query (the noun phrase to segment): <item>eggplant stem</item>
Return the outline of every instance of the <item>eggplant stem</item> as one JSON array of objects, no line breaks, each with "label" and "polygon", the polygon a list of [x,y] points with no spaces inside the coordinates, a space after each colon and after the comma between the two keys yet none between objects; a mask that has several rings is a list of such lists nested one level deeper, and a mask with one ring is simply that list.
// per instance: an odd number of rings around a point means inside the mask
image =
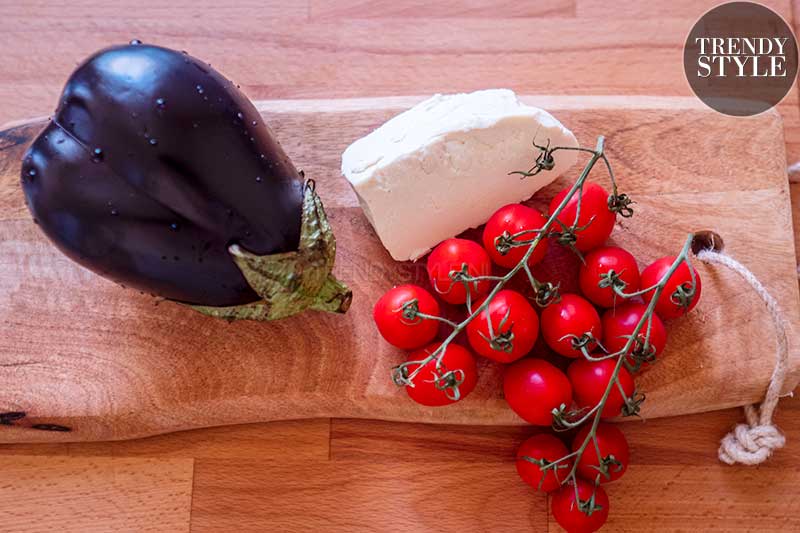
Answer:
[{"label": "eggplant stem", "polygon": [[227,307],[191,306],[196,310],[208,315],[226,319],[274,320],[284,318],[311,309],[336,313],[346,313],[352,302],[352,291],[332,275],[336,246],[334,236],[321,202],[312,185],[304,188],[300,241],[297,251],[265,255],[256,255],[235,244],[229,246],[229,253],[250,286],[263,299],[247,305]]},{"label": "eggplant stem", "polygon": [[345,313],[349,309],[352,302],[352,291],[344,284],[339,281],[331,274],[329,274],[324,284],[309,308],[311,309],[335,313]]}]

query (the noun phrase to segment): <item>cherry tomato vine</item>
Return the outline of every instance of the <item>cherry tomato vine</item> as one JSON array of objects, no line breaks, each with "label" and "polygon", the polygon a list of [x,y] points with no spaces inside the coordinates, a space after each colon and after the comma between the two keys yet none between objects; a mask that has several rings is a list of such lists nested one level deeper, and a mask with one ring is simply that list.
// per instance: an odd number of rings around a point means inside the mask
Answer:
[{"label": "cherry tomato vine", "polygon": [[[678,317],[697,305],[701,284],[689,258],[694,235],[689,234],[678,256],[659,259],[639,274],[634,258],[619,248],[601,248],[612,231],[617,214],[625,218],[633,216],[632,200],[619,190],[605,150],[605,138],[600,136],[594,149],[533,144],[538,153],[530,170],[514,172],[523,179],[554,168],[554,153],[570,150],[589,154],[589,159],[574,184],[552,199],[549,218],[522,206],[507,206],[498,210],[487,225],[483,240],[487,251],[472,241],[451,238],[432,252],[439,262],[427,266],[433,287],[447,303],[465,303],[469,315],[459,323],[440,316],[431,296],[400,287],[402,293],[388,294],[377,303],[375,317],[380,330],[401,333],[416,325],[445,325],[451,329],[441,342],[428,344],[434,335],[430,327],[416,329],[409,342],[392,342],[404,348],[424,348],[411,353],[408,360],[392,369],[393,382],[409,388],[410,397],[427,405],[445,405],[459,400],[475,387],[475,364],[462,347],[451,343],[465,330],[478,353],[507,364],[531,350],[538,324],[524,332],[511,317],[524,311],[531,324],[537,315],[513,304],[506,286],[518,273],[524,273],[534,292],[533,300],[543,311],[541,329],[548,325],[548,306],[566,305],[571,297],[574,310],[588,305],[594,315],[578,322],[580,331],[564,329],[556,339],[552,330],[544,338],[559,354],[577,358],[568,371],[570,379],[562,388],[569,388],[589,375],[596,381],[591,390],[576,391],[574,409],[564,394],[548,394],[549,401],[560,401],[545,418],[542,413],[517,413],[536,425],[546,419],[557,432],[579,428],[570,452],[554,458],[559,447],[548,441],[523,445],[517,458],[521,477],[531,484],[545,484],[549,490],[573,491],[553,499],[554,509],[567,523],[584,517],[587,524],[602,525],[608,513],[608,499],[600,484],[618,478],[627,466],[627,445],[620,431],[601,422],[605,417],[638,415],[644,396],[634,388],[632,375],[654,360],[666,341],[661,320]],[[614,308],[627,306],[626,322],[614,325],[626,333],[607,342],[614,350],[603,345],[598,315],[589,302],[576,295],[560,295],[558,284],[537,280],[531,267],[543,257],[548,238],[573,250],[584,264],[579,281],[583,291],[597,306]],[[517,372],[563,373],[535,357],[510,366]],[[599,160],[604,164],[610,178],[611,192],[608,196],[600,185],[585,182]],[[510,270],[502,276],[491,275],[488,258]],[[538,450],[547,447],[547,456],[535,457],[523,454],[525,449]],[[459,250],[466,250],[471,260],[459,263]],[[457,360],[470,367],[470,373],[452,363]],[[506,397],[513,409],[514,397],[506,391]],[[520,466],[519,460],[530,464],[536,471]],[[643,304],[630,302],[642,298]]]}]

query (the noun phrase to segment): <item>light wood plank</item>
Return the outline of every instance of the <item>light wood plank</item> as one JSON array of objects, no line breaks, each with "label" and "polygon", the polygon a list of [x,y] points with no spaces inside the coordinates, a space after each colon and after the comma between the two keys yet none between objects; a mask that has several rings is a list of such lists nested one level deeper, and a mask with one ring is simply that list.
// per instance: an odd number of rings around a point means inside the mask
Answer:
[{"label": "light wood plank", "polygon": [[220,15],[204,21],[194,32],[186,32],[184,18],[174,17],[113,23],[101,18],[85,17],[70,22],[71,31],[85,35],[84,39],[62,42],[56,58],[50,52],[50,43],[59,36],[60,26],[53,18],[5,17],[0,23],[0,36],[15,43],[0,60],[0,71],[9,73],[0,82],[0,99],[13,99],[16,105],[0,107],[0,122],[51,112],[62,86],[77,61],[109,43],[128,41],[134,31],[140,39],[186,50],[216,66],[244,88],[251,98],[378,96],[463,91],[504,85],[524,93],[691,95],[684,78],[680,52],[692,18],[644,18],[631,25],[628,20],[609,17],[599,24],[595,18],[564,18],[535,23],[528,19],[382,19],[319,21],[288,23],[259,16],[256,11],[251,17]]},{"label": "light wood plank", "polygon": [[[761,470],[714,465],[701,466],[691,465],[649,466],[645,468],[631,468],[621,480],[610,485],[607,490],[610,500],[610,517],[603,531],[631,533],[646,530],[672,533],[691,531],[716,532],[787,532],[800,530],[800,503],[795,496],[800,470],[795,466],[778,469]],[[562,531],[551,518],[550,532]]]},{"label": "light wood plank", "polygon": [[419,424],[353,419],[333,419],[331,427],[331,459],[335,461],[359,460],[373,462],[399,462],[412,457],[416,463],[441,462],[454,459],[465,462],[482,463],[512,462],[517,446],[530,435],[542,431],[527,426],[480,426],[436,424]]},{"label": "light wood plank", "polygon": [[[532,427],[431,425],[427,424],[403,424],[369,420],[333,419],[331,431],[331,456],[332,460],[400,461],[407,457],[415,457],[418,462],[443,461],[453,458],[463,461],[486,462],[513,462],[517,447],[529,436],[546,430]],[[717,453],[720,439],[745,419],[741,409],[727,409],[699,415],[640,420],[620,425],[631,445],[631,462],[644,471],[651,465],[670,466],[677,470],[690,466],[708,466],[718,464]],[[778,426],[785,433],[788,444],[757,470],[766,478],[774,475],[763,470],[793,468],[800,460],[800,421],[800,397],[790,398],[783,398],[775,419]],[[567,445],[571,442],[574,432],[558,433]],[[744,475],[749,469],[739,469]]]},{"label": "light wood plank", "polygon": [[209,532],[227,530],[234,523],[238,532],[291,531],[359,532],[364,531],[389,531],[401,533],[436,530],[441,532],[530,531],[542,531],[547,519],[544,496],[532,494],[526,485],[514,482],[514,465],[477,463],[459,460],[455,455],[444,463],[417,462],[413,456],[395,462],[355,461],[310,462],[291,464],[241,460],[231,461],[206,459],[197,461],[195,469],[195,493],[192,510],[192,532]]},{"label": "light wood plank", "polygon": [[[673,0],[669,2],[643,2],[639,0],[615,0],[612,10],[609,3],[602,0],[576,0],[576,13],[578,17],[596,20],[600,22],[611,16],[620,19],[656,19],[666,17],[678,17],[692,19],[697,19],[707,11],[723,3],[717,0]],[[789,21],[793,20],[792,4],[791,0],[766,0],[757,2],[768,7]]]},{"label": "light wood plank", "polygon": [[[663,5],[631,1],[615,8],[611,17],[606,3],[583,0],[577,3],[577,17],[496,19],[497,14],[532,14],[541,10],[561,12],[564,3],[507,3],[469,19],[450,18],[484,8],[466,3],[444,3],[439,19],[423,14],[415,4],[395,3],[386,17],[372,20],[341,18],[305,21],[306,2],[242,4],[232,8],[201,3],[153,10],[126,9],[117,5],[107,7],[92,1],[82,3],[69,18],[69,30],[84,35],[83,39],[58,39],[64,27],[64,14],[57,9],[10,2],[3,7],[4,17],[0,18],[0,45],[5,44],[0,70],[6,74],[0,82],[0,102],[15,102],[11,105],[0,104],[0,124],[21,117],[45,114],[52,109],[65,79],[78,61],[100,47],[137,38],[189,51],[222,69],[254,98],[364,96],[450,92],[506,85],[526,93],[621,94],[691,95],[682,72],[680,50],[689,28],[712,2],[672,2]],[[358,0],[316,3],[311,12],[385,14],[379,3],[361,8]],[[788,19],[792,10],[785,0],[767,3]],[[791,157],[800,158],[795,132],[788,136]],[[199,22],[191,32],[184,29],[186,17]],[[59,41],[59,55],[50,54],[49,42]],[[108,16],[116,9],[124,11],[124,18]],[[791,129],[796,131],[800,122],[792,116]]]},{"label": "light wood plank", "polygon": [[179,432],[148,438],[123,441],[98,442],[50,443],[7,445],[0,445],[0,456],[10,455],[65,456],[79,457],[90,456],[181,458],[232,458],[251,459],[260,458],[268,460],[287,461],[327,460],[330,452],[330,419],[310,419],[302,421],[282,421],[263,424],[245,424]]},{"label": "light wood plank", "polygon": [[137,459],[4,456],[0,458],[0,531],[9,533],[62,531],[79,533],[132,532],[188,532],[190,523],[190,506],[192,495],[193,459]]},{"label": "light wood plank", "polygon": [[376,18],[386,19],[397,18],[433,19],[444,18],[448,19],[459,18],[485,18],[496,19],[526,17],[531,18],[570,17],[575,16],[575,0],[555,0],[548,2],[524,2],[504,0],[489,2],[482,0],[441,0],[434,2],[422,0],[408,0],[404,2],[389,0],[370,1],[364,0],[341,0],[334,2],[327,0],[310,0],[310,16],[312,20],[353,18],[357,19]]}]

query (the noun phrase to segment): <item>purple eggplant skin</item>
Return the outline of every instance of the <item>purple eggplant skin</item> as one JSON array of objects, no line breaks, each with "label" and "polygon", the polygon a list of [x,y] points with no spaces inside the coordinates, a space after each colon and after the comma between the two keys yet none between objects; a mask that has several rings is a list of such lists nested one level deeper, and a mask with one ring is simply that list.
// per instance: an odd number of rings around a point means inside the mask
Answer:
[{"label": "purple eggplant skin", "polygon": [[83,62],[68,79],[55,115],[24,155],[21,177],[27,204],[36,222],[62,252],[85,267],[120,284],[179,302],[211,306],[234,306],[259,300],[228,253],[228,245],[235,243],[260,256],[297,250],[299,242],[304,181],[250,101],[233,83],[205,63],[182,52],[134,42],[100,51]]}]

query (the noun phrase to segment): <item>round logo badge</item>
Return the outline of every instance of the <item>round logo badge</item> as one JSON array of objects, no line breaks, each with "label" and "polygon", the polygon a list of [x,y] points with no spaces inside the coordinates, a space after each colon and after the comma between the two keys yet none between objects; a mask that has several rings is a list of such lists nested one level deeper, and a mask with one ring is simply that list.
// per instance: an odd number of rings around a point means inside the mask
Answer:
[{"label": "round logo badge", "polygon": [[783,99],[789,91],[797,75],[798,67],[798,52],[796,40],[789,25],[777,14],[767,7],[752,2],[731,2],[715,7],[702,16],[689,33],[684,48],[684,67],[686,76],[694,92],[705,104],[723,114],[735,116],[751,116],[770,109]]}]

